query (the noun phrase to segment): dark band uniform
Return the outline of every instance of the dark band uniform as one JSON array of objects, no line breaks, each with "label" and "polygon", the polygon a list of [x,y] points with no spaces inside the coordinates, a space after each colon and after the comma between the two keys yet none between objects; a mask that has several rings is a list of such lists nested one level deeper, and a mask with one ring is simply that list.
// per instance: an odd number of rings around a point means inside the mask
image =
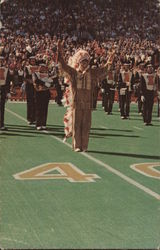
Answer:
[{"label": "dark band uniform", "polygon": [[144,71],[139,69],[139,71],[138,69],[135,75],[135,79],[134,90],[135,97],[137,97],[138,108],[138,112],[141,116],[142,115],[143,109],[143,104],[141,100],[141,94],[140,83],[141,77],[144,72]]},{"label": "dark band uniform", "polygon": [[54,65],[50,74],[53,80],[54,86],[56,90],[57,96],[56,94],[55,101],[59,106],[62,106],[62,100],[64,87],[63,82],[64,81],[63,77],[60,77],[59,70],[58,71],[58,66],[56,65]]},{"label": "dark band uniform", "polygon": [[11,92],[10,91],[10,77],[8,68],[4,67],[5,66],[0,66],[0,130],[1,130],[5,129],[4,124],[4,116],[5,108],[5,104],[7,93]]},{"label": "dark band uniform", "polygon": [[37,72],[32,75],[34,84],[35,91],[36,109],[36,126],[38,130],[44,129],[46,128],[46,124],[48,111],[48,107],[50,96],[50,91],[49,89],[52,85],[53,81],[50,77],[49,79],[48,73],[43,73]]},{"label": "dark band uniform", "polygon": [[158,105],[158,110],[157,114],[159,118],[160,116],[160,69],[159,67],[157,74],[157,79],[156,77],[157,83],[157,91]]},{"label": "dark band uniform", "polygon": [[31,124],[35,122],[35,90],[33,85],[32,74],[38,70],[38,66],[35,66],[29,65],[25,67],[24,73],[24,77],[26,84],[26,90],[27,106],[27,119],[30,125]]},{"label": "dark band uniform", "polygon": [[108,112],[108,114],[112,114],[112,110],[114,101],[115,91],[115,71],[113,70],[111,70],[107,72],[107,76],[105,80],[103,81],[104,91],[104,108],[105,112]]},{"label": "dark band uniform", "polygon": [[133,89],[134,81],[134,76],[132,72],[128,70],[126,71],[121,71],[119,77],[119,81],[118,85],[120,96],[120,104],[121,108],[120,110],[122,119],[127,118],[129,117],[130,107],[131,98],[131,94]]},{"label": "dark band uniform", "polygon": [[154,101],[154,97],[156,89],[156,74],[154,73],[146,73],[141,76],[141,94],[143,98],[143,119],[145,124],[147,125],[151,125],[152,116],[152,112]]}]

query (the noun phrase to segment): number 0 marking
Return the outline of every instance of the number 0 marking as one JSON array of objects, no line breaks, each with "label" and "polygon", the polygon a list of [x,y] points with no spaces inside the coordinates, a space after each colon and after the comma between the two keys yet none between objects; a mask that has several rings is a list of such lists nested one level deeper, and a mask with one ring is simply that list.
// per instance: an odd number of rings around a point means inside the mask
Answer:
[{"label": "number 0 marking", "polygon": [[134,164],[130,166],[130,167],[136,171],[141,173],[142,174],[152,178],[160,179],[160,171],[154,168],[160,166],[160,162],[155,162],[153,163],[144,163]]},{"label": "number 0 marking", "polygon": [[[86,174],[71,163],[48,163],[41,165],[25,171],[18,173],[14,175],[14,178],[20,180],[52,180],[50,179],[58,180],[60,179],[67,180],[70,182],[92,182],[96,181],[93,179],[97,178],[101,178],[98,175],[94,174]],[[58,174],[56,173],[49,173],[54,171],[58,172]]]}]

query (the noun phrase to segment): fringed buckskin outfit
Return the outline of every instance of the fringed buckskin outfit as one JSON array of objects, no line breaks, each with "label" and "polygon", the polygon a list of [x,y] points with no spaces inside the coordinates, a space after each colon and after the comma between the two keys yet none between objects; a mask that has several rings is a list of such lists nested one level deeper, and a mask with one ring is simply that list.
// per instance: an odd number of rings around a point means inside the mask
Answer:
[{"label": "fringed buckskin outfit", "polygon": [[[97,82],[99,82],[106,77],[107,73],[107,66],[102,68],[93,68],[95,69],[88,68],[83,72],[68,65],[64,60],[62,55],[60,51],[58,53],[58,62],[60,63],[62,71],[68,74],[71,83],[72,91],[72,105],[73,109],[72,116],[72,146],[74,151],[77,148],[83,151],[87,151],[89,139],[89,134],[91,126],[91,115],[93,107],[93,93]],[[72,57],[76,58],[77,63],[85,59],[89,60],[89,56],[88,51],[80,50]]]}]

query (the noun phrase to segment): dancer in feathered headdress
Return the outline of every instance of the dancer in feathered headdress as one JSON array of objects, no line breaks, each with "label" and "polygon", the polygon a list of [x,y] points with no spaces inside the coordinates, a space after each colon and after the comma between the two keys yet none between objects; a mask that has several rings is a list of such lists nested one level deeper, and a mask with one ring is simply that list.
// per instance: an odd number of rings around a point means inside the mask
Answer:
[{"label": "dancer in feathered headdress", "polygon": [[[113,59],[113,53],[109,58],[108,63],[102,68],[95,68],[93,69],[89,68],[90,57],[87,51],[81,49],[76,52],[71,59],[71,63],[72,67],[65,62],[63,58],[63,51],[61,42],[59,40],[58,45],[58,61],[60,64],[63,72],[67,73],[70,83],[72,96],[71,101],[71,105],[72,109],[66,113],[65,118],[65,122],[69,124],[68,133],[72,130],[72,144],[73,150],[77,152],[82,151],[86,151],[88,147],[89,137],[89,133],[91,125],[91,115],[93,107],[93,96],[94,90],[98,82],[105,78],[107,73],[108,68],[108,64],[112,63]],[[68,120],[69,114],[73,118],[71,124]],[[67,96],[67,91],[66,94]]]}]

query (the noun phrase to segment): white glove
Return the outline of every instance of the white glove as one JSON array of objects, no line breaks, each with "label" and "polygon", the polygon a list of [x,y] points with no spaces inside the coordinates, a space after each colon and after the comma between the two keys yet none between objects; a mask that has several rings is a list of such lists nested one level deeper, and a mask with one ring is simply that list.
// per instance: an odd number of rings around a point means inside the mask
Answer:
[{"label": "white glove", "polygon": [[45,86],[48,88],[50,88],[51,84],[49,82],[45,82]]},{"label": "white glove", "polygon": [[126,95],[126,92],[127,88],[121,88],[120,91],[120,95],[124,95],[122,96]]},{"label": "white glove", "polygon": [[104,93],[105,91],[105,89],[101,89],[101,92]]},{"label": "white glove", "polygon": [[144,102],[145,101],[145,97],[143,96],[141,96],[141,101]]}]

